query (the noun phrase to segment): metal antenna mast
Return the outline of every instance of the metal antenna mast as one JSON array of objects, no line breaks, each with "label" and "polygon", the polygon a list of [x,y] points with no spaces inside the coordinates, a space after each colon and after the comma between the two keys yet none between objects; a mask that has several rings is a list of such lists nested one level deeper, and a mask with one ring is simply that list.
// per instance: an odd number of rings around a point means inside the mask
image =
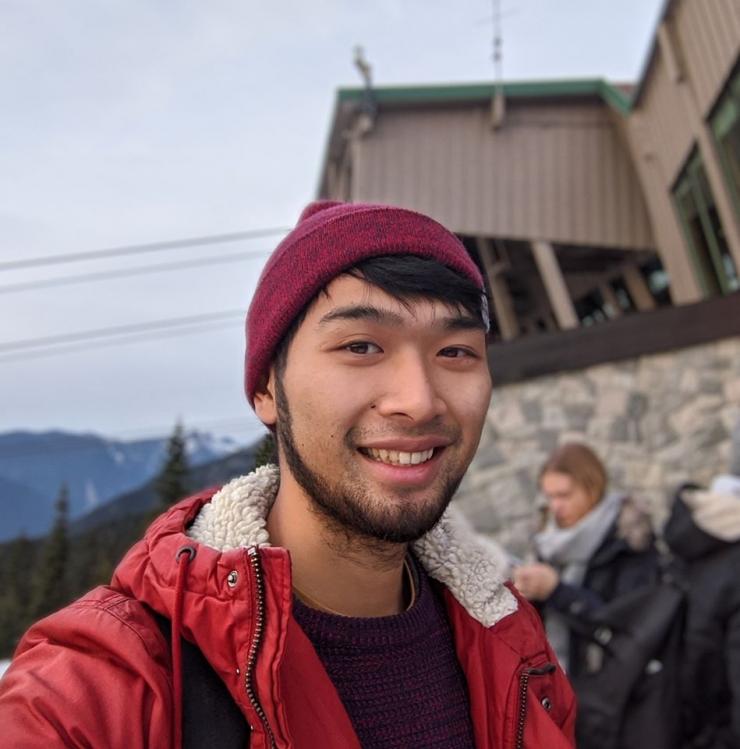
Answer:
[{"label": "metal antenna mast", "polygon": [[494,65],[494,95],[492,100],[491,123],[494,129],[502,126],[505,113],[505,103],[503,85],[503,40],[502,27],[501,4],[500,0],[492,0],[493,6],[493,48],[492,57]]}]

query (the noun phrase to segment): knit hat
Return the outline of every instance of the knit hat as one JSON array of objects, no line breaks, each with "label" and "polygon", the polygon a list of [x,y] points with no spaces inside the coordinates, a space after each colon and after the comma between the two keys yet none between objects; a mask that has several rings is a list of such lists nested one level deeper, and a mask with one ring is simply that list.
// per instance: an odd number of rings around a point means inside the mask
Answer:
[{"label": "knit hat", "polygon": [[738,420],[733,430],[731,437],[731,445],[730,456],[729,473],[734,475],[740,477],[740,420]]},{"label": "knit hat", "polygon": [[351,204],[328,201],[310,203],[303,211],[296,226],[281,242],[267,261],[260,278],[247,315],[246,334],[245,388],[248,400],[253,406],[255,392],[268,371],[276,349],[294,319],[315,296],[333,279],[365,259],[383,255],[410,254],[435,260],[468,278],[483,291],[484,285],[481,273],[458,238],[431,218],[407,209],[373,204]]}]

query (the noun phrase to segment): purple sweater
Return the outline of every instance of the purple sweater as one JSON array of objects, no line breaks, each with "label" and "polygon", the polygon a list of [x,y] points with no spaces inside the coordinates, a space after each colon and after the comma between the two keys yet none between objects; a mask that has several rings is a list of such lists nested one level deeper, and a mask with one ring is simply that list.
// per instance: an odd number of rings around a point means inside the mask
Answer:
[{"label": "purple sweater", "polygon": [[374,618],[354,618],[335,615],[310,608],[294,597],[294,616],[314,646],[349,715],[363,749],[473,749],[474,743],[465,679],[456,657],[452,635],[443,604],[420,565],[415,564],[417,598],[411,609],[398,615]]}]

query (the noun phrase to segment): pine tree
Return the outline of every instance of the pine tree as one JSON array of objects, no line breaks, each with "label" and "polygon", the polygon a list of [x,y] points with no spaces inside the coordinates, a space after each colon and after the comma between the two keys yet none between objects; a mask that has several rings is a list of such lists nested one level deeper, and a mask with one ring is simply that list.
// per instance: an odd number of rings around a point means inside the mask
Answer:
[{"label": "pine tree", "polygon": [[29,573],[34,567],[35,550],[33,541],[23,534],[8,545],[6,553],[2,556],[0,580],[0,658],[11,656],[20,636],[33,619],[30,609],[32,586]]},{"label": "pine tree", "polygon": [[159,499],[159,510],[166,509],[174,503],[187,495],[187,476],[189,468],[187,459],[185,438],[182,425],[178,422],[167,444],[165,460],[159,473],[155,480],[155,490]]},{"label": "pine tree", "polygon": [[275,438],[272,432],[268,432],[260,442],[255,452],[255,468],[268,464],[277,464],[277,451]]},{"label": "pine tree", "polygon": [[55,519],[52,529],[45,542],[39,562],[34,575],[33,594],[31,607],[34,618],[39,618],[59,608],[68,602],[69,593],[68,588],[67,572],[69,553],[68,523],[69,495],[67,484],[62,484],[55,505]]}]

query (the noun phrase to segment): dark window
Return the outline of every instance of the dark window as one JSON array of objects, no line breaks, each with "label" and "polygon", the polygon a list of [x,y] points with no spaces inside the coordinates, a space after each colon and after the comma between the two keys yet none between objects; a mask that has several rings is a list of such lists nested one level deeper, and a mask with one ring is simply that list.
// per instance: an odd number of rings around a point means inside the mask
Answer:
[{"label": "dark window", "polygon": [[740,287],[737,271],[732,258],[700,155],[695,151],[690,158],[673,191],[674,201],[706,296],[713,296],[728,293]]},{"label": "dark window", "polygon": [[734,205],[736,211],[740,217],[740,68],[732,77],[715,110],[711,120],[711,124],[723,170]]}]

